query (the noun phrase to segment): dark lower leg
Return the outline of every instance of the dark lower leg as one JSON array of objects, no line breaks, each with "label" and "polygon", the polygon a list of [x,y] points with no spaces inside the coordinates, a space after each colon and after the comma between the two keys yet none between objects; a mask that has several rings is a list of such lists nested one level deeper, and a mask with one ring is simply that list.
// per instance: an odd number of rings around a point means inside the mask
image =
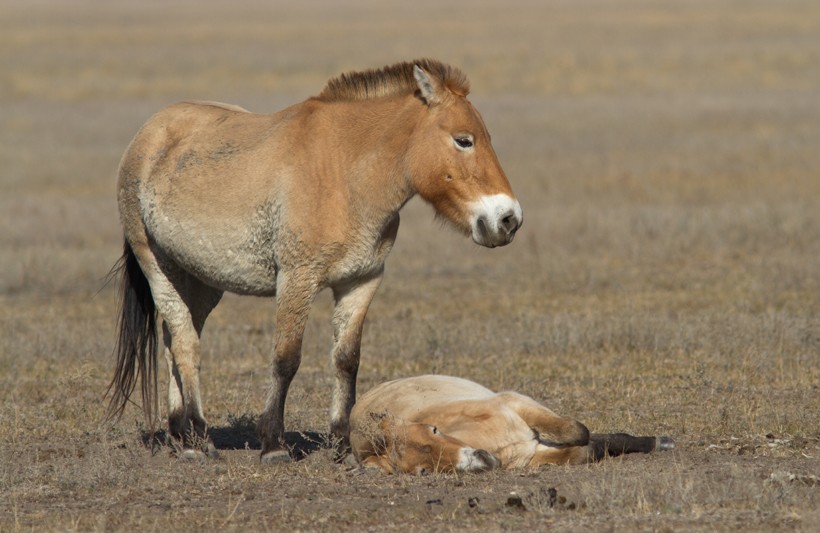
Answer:
[{"label": "dark lower leg", "polygon": [[351,410],[355,402],[356,394],[356,384],[359,362],[359,352],[358,348],[354,350],[334,353],[334,360],[336,364],[336,386],[334,390],[331,410],[330,433],[336,448],[336,460],[343,460],[350,451],[349,435],[350,431],[349,419]]},{"label": "dark lower leg", "polygon": [[284,416],[286,399],[289,387],[299,365],[299,357],[298,352],[295,357],[287,358],[282,358],[276,361],[274,367],[274,374],[265,410],[260,417],[257,427],[262,446],[261,452],[263,459],[267,456],[280,456],[284,458],[287,454],[284,438]]},{"label": "dark lower leg", "polygon": [[593,450],[595,460],[599,460],[607,456],[617,456],[629,453],[649,453],[655,449],[656,441],[656,437],[652,436],[642,436],[638,437],[629,435],[624,433],[614,433],[610,434],[590,434],[590,445]]},{"label": "dark lower leg", "polygon": [[207,430],[206,422],[197,414],[190,404],[186,404],[182,409],[169,413],[168,420],[169,432],[172,437],[181,441],[185,447],[197,447],[207,440],[206,434]]}]

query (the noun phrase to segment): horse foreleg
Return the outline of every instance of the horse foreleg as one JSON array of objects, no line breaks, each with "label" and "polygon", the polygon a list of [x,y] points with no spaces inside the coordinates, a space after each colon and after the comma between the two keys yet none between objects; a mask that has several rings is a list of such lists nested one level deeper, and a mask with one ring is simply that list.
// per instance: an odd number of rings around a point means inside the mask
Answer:
[{"label": "horse foreleg", "polygon": [[330,416],[330,432],[337,445],[337,460],[344,460],[350,449],[349,440],[350,426],[349,422],[350,412],[355,402],[356,392],[356,381],[360,358],[361,338],[364,320],[371,301],[382,279],[382,273],[380,272],[375,276],[363,281],[334,288],[335,307],[333,315],[334,337],[332,356],[336,371],[335,386],[333,392]]},{"label": "horse foreleg", "polygon": [[280,272],[277,281],[277,296],[274,351],[272,366],[272,379],[264,411],[259,420],[257,428],[260,436],[262,447],[260,460],[264,463],[273,463],[290,461],[290,456],[284,442],[284,415],[286,398],[290,384],[300,365],[302,340],[310,306],[316,293],[316,286],[301,279],[285,276]]}]

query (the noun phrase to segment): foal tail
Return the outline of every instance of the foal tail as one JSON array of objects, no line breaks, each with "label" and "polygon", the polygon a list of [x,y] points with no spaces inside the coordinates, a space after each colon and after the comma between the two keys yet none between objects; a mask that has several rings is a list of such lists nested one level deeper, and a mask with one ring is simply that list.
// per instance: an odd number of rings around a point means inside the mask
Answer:
[{"label": "foal tail", "polygon": [[143,411],[149,423],[153,425],[155,409],[157,405],[157,352],[158,346],[156,324],[157,318],[155,305],[148,281],[141,269],[130,245],[125,240],[123,254],[109,274],[109,279],[120,273],[118,336],[115,349],[116,357],[116,369],[106,394],[112,393],[106,416],[107,420],[120,419],[140,377]]}]

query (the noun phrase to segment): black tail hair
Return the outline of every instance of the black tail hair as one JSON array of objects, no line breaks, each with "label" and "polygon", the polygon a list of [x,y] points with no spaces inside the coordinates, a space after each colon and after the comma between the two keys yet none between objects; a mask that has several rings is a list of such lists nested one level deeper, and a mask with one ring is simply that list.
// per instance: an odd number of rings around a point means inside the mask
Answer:
[{"label": "black tail hair", "polygon": [[109,279],[120,274],[118,336],[115,348],[116,362],[115,373],[105,395],[111,394],[106,420],[117,420],[121,417],[139,380],[144,414],[152,428],[157,404],[157,354],[158,346],[156,309],[148,281],[141,269],[130,245],[125,240],[123,253],[108,275]]}]

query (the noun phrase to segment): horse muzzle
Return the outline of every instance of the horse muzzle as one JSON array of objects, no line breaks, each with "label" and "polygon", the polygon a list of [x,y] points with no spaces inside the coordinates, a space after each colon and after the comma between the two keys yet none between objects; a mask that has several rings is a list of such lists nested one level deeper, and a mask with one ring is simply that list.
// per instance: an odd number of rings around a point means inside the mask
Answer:
[{"label": "horse muzzle", "polygon": [[462,448],[459,452],[459,458],[458,462],[455,466],[455,470],[463,472],[481,472],[495,469],[501,467],[501,461],[496,457],[485,450],[469,448]]},{"label": "horse muzzle", "polygon": [[491,248],[507,245],[512,242],[516,232],[523,223],[523,214],[519,202],[506,194],[497,194],[480,197],[472,206],[471,222],[472,238],[475,243]]}]

